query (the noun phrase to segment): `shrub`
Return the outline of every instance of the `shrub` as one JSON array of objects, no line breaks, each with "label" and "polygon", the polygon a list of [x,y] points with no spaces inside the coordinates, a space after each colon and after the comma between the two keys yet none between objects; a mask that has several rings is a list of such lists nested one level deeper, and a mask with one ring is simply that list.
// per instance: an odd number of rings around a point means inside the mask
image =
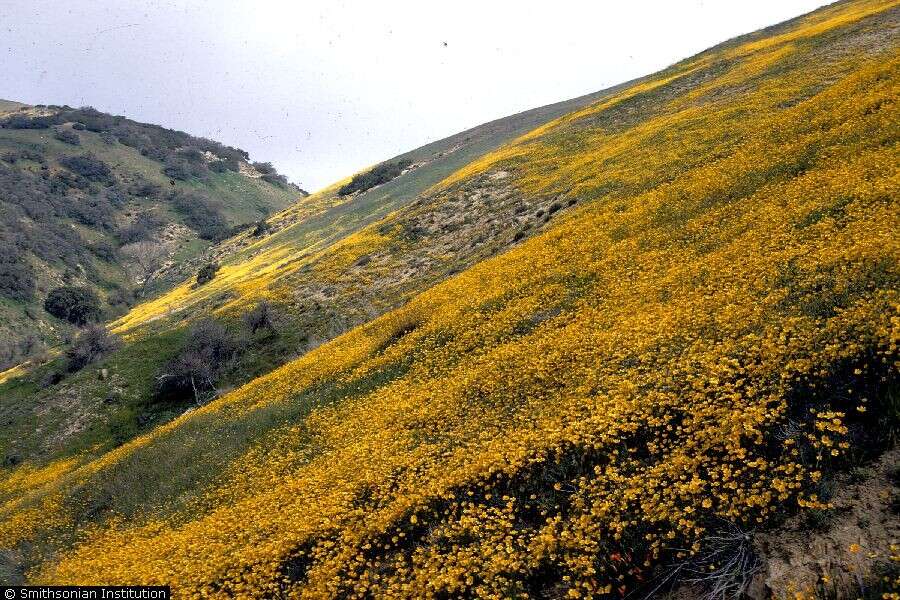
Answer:
[{"label": "shrub", "polygon": [[35,294],[35,274],[33,269],[19,250],[13,247],[0,246],[0,296],[19,301],[30,301]]},{"label": "shrub", "polygon": [[190,179],[192,175],[192,170],[189,164],[185,161],[174,158],[168,158],[162,171],[165,175],[175,180],[186,181]]},{"label": "shrub", "polygon": [[276,174],[277,172],[274,166],[269,162],[253,162],[252,165],[254,169],[258,172],[263,175],[267,175]]},{"label": "shrub", "polygon": [[44,302],[44,307],[47,312],[56,317],[74,324],[83,325],[99,319],[101,315],[100,301],[96,294],[88,288],[73,286],[65,286],[54,289],[50,292]]},{"label": "shrub", "polygon": [[148,211],[138,215],[134,222],[128,225],[123,227],[118,231],[117,236],[123,245],[149,239],[157,232],[165,226],[167,222],[161,215],[154,211]]},{"label": "shrub", "polygon": [[347,195],[358,191],[362,192],[376,186],[387,182],[400,175],[403,170],[412,163],[408,160],[402,160],[395,163],[384,163],[377,166],[365,173],[355,175],[350,182],[339,189],[339,195]]},{"label": "shrub", "polygon": [[199,286],[209,282],[214,278],[219,268],[218,263],[212,262],[214,263],[209,263],[201,267],[198,272],[196,278],[196,285]]},{"label": "shrub", "polygon": [[204,164],[204,154],[202,150],[194,147],[187,147],[179,150],[175,153],[178,157],[190,163],[197,163]]},{"label": "shrub", "polygon": [[117,208],[122,208],[127,201],[127,197],[120,189],[112,188],[108,188],[105,192],[105,196],[109,204]]},{"label": "shrub", "polygon": [[100,228],[112,230],[115,225],[115,211],[112,205],[105,196],[96,195],[92,194],[91,196],[80,201],[70,203],[67,211],[68,215],[83,224],[96,228]]},{"label": "shrub", "polygon": [[104,240],[100,240],[90,245],[90,250],[98,257],[107,262],[113,262],[117,257],[116,247]]},{"label": "shrub", "polygon": [[208,167],[210,171],[217,173],[223,173],[229,170],[227,164],[225,160],[216,160],[209,163]]},{"label": "shrub", "polygon": [[128,306],[133,302],[134,298],[133,292],[121,286],[116,286],[108,293],[107,302],[112,306]]},{"label": "shrub", "polygon": [[36,149],[22,148],[18,153],[20,159],[24,160],[28,160],[42,164],[46,162],[46,159],[44,157],[42,149],[38,148]]},{"label": "shrub", "polygon": [[72,129],[80,131],[82,131],[86,129],[86,127],[83,123],[79,122],[76,122],[72,124]]},{"label": "shrub", "polygon": [[201,179],[205,177],[208,173],[206,165],[202,160],[198,161],[193,161],[184,158],[180,155],[172,155],[165,158],[165,165],[162,172],[170,178],[183,181],[187,181],[194,178]]},{"label": "shrub", "polygon": [[120,344],[119,338],[111,334],[103,326],[92,325],[80,332],[70,347],[66,350],[67,368],[68,372],[75,372],[96,361],[118,348]]},{"label": "shrub", "polygon": [[56,128],[54,131],[54,138],[67,144],[76,146],[80,146],[81,142],[79,135],[74,131],[62,128]]},{"label": "shrub", "polygon": [[266,235],[270,232],[270,227],[268,223],[265,219],[260,219],[255,225],[251,235],[255,237]]},{"label": "shrub", "polygon": [[260,178],[266,182],[279,187],[285,187],[289,184],[285,176],[280,174],[265,174]]},{"label": "shrub", "polygon": [[115,145],[117,142],[117,138],[113,133],[109,132],[100,132],[100,137],[103,142],[108,145]]},{"label": "shrub", "polygon": [[59,160],[60,164],[72,172],[85,178],[91,181],[102,182],[106,182],[111,181],[112,173],[108,165],[90,154],[84,154],[77,156],[64,157]]},{"label": "shrub", "polygon": [[140,178],[131,185],[128,190],[132,195],[147,198],[155,198],[159,196],[162,191],[162,187],[159,185],[141,178]]},{"label": "shrub", "polygon": [[16,114],[9,117],[0,122],[0,127],[12,129],[47,129],[59,121],[53,116],[45,116],[31,117]]},{"label": "shrub", "polygon": [[231,231],[227,221],[217,205],[208,196],[198,193],[173,192],[169,197],[175,209],[185,217],[185,223],[197,232],[200,237],[212,241],[219,241],[227,237]]},{"label": "shrub", "polygon": [[275,318],[273,309],[268,301],[263,300],[243,316],[243,320],[251,334],[255,334],[262,329],[266,329],[273,334],[278,334],[274,322]]},{"label": "shrub", "polygon": [[236,354],[240,345],[238,341],[221,322],[211,319],[204,319],[192,327],[185,341],[175,357],[165,365],[162,371],[156,378],[156,395],[158,399],[173,400],[181,400],[192,397],[198,405],[211,392],[215,393],[215,386],[223,370]]}]

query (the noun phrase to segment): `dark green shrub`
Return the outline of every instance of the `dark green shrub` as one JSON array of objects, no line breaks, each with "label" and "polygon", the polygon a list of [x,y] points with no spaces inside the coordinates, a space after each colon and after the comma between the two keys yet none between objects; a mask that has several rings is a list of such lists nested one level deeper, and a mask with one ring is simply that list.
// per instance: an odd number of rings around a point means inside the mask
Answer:
[{"label": "dark green shrub", "polygon": [[32,267],[17,248],[4,245],[0,245],[0,296],[19,301],[30,301],[35,294],[35,274]]},{"label": "dark green shrub", "polygon": [[100,301],[96,294],[90,289],[76,286],[64,286],[50,291],[44,303],[44,307],[47,312],[56,317],[78,325],[83,325],[99,319],[101,315]]},{"label": "dark green shrub", "polygon": [[112,180],[112,173],[108,165],[90,154],[82,154],[84,155],[64,157],[59,160],[60,164],[74,173],[83,177],[91,181],[100,182],[107,182]]},{"label": "dark green shrub", "polygon": [[196,285],[202,285],[214,279],[214,278],[220,266],[214,262],[213,263],[209,263],[200,268],[196,277]]},{"label": "dark green shrub", "polygon": [[395,163],[384,163],[377,166],[365,173],[355,175],[350,182],[339,189],[339,195],[347,195],[358,191],[362,192],[376,186],[387,182],[400,175],[405,168],[411,165],[411,161],[407,160],[402,160]]},{"label": "dark green shrub", "polygon": [[162,187],[159,185],[141,178],[128,187],[128,192],[135,196],[147,198],[156,198],[162,193]]},{"label": "dark green shrub", "polygon": [[267,175],[276,174],[277,172],[274,166],[269,162],[255,162],[251,164],[255,170],[263,175]]},{"label": "dark green shrub", "polygon": [[264,329],[268,330],[271,334],[276,334],[277,330],[275,326],[275,318],[273,309],[268,301],[263,300],[243,316],[243,320],[251,334],[255,334],[259,331]]},{"label": "dark green shrub", "polygon": [[117,232],[117,236],[122,245],[149,239],[162,229],[167,223],[166,219],[155,211],[149,211],[140,214],[131,224],[123,227]]},{"label": "dark green shrub", "polygon": [[261,179],[266,182],[279,187],[286,187],[288,184],[287,178],[283,175],[272,173],[262,175]]},{"label": "dark green shrub", "polygon": [[73,146],[81,146],[81,139],[75,132],[70,129],[64,129],[61,127],[57,127],[53,132],[53,137],[64,143]]},{"label": "dark green shrub", "polygon": [[16,114],[8,117],[0,122],[0,127],[12,129],[47,129],[61,121],[54,115],[30,117],[23,115]]},{"label": "dark green shrub", "polygon": [[192,179],[204,179],[208,174],[208,170],[205,163],[202,160],[198,161],[187,160],[179,155],[172,155],[165,158],[165,165],[161,172],[173,179],[183,181],[188,181]]},{"label": "dark green shrub", "polygon": [[266,235],[270,232],[270,227],[268,223],[265,219],[262,219],[256,223],[253,230],[251,234],[255,237]]},{"label": "dark green shrub", "polygon": [[162,171],[165,175],[175,180],[186,181],[192,178],[192,170],[190,165],[185,161],[174,158],[168,158]]},{"label": "dark green shrub", "polygon": [[113,262],[117,257],[116,247],[104,240],[100,240],[90,245],[90,250],[99,258],[108,262]]},{"label": "dark green shrub", "polygon": [[223,173],[229,170],[226,161],[222,160],[216,160],[211,162],[208,166],[209,170],[215,173]]},{"label": "dark green shrub", "polygon": [[188,148],[183,148],[177,151],[176,154],[179,158],[190,163],[198,163],[203,164],[205,161],[203,151],[195,147],[186,147]]}]

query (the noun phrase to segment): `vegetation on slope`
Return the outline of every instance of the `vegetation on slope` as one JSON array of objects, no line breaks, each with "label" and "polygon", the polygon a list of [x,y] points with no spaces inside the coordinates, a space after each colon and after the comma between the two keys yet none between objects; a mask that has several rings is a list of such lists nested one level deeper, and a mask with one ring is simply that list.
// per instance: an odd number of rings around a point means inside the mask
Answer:
[{"label": "vegetation on slope", "polygon": [[[0,536],[13,557],[30,566],[24,577],[37,582],[171,583],[184,596],[416,597],[617,596],[651,592],[671,574],[707,569],[709,581],[741,581],[742,575],[709,555],[726,538],[728,557],[746,550],[746,535],[796,510],[826,510],[826,484],[835,469],[895,440],[897,424],[898,260],[898,54],[896,2],[859,1],[828,7],[773,33],[703,54],[540,129],[462,170],[407,211],[341,241],[308,271],[340,282],[357,277],[360,258],[414,247],[408,227],[426,206],[500,182],[548,204],[578,202],[535,235],[413,297],[409,303],[196,410],[100,456],[91,452],[8,468],[1,484]],[[277,272],[292,249],[274,246],[239,267],[266,271],[230,280],[245,300],[290,291]],[[865,539],[848,548],[846,560],[897,561],[896,551]],[[123,333],[140,337],[164,307],[147,305],[120,324]],[[225,264],[196,294],[231,276]]]},{"label": "vegetation on slope", "polygon": [[[99,380],[91,370],[70,375],[60,358],[38,367],[10,369],[0,380],[0,417],[10,425],[0,432],[0,460],[46,460],[48,456],[68,456],[89,446],[99,452],[168,420],[195,403],[191,396],[158,402],[155,379],[166,362],[173,359],[194,320],[211,312],[227,320],[229,329],[242,336],[241,317],[264,301],[271,302],[280,321],[279,335],[257,339],[221,373],[220,392],[243,383],[374,317],[398,306],[419,291],[524,237],[520,230],[533,233],[543,228],[556,208],[551,199],[525,196],[500,180],[490,179],[472,202],[467,192],[421,196],[422,192],[461,165],[512,138],[563,113],[613,93],[615,88],[493,121],[404,154],[388,162],[415,161],[416,168],[370,190],[345,198],[337,192],[350,178],[305,199],[249,229],[204,251],[194,243],[183,248],[155,276],[155,280],[186,282],[169,292],[130,311],[113,328],[129,339],[100,366],[110,372],[110,380]],[[212,263],[226,266],[212,281],[196,287],[197,274]],[[369,256],[360,255],[373,239],[396,240]],[[139,217],[126,233],[145,231],[155,221]],[[44,426],[38,432],[25,425],[39,418]],[[355,267],[345,270],[347,257],[354,255]],[[375,223],[399,207],[384,223]]]},{"label": "vegetation on slope", "polygon": [[350,182],[340,188],[339,195],[348,195],[357,192],[365,191],[389,181],[402,174],[404,170],[411,166],[410,160],[402,160],[395,163],[388,162],[380,164],[368,171],[353,176]]},{"label": "vegetation on slope", "polygon": [[213,242],[229,236],[234,230],[287,205],[299,192],[285,185],[269,183],[238,173],[248,156],[243,151],[183,133],[102,113],[89,108],[33,107],[7,102],[0,124],[0,326],[4,339],[0,346],[0,367],[6,368],[72,336],[72,330],[39,309],[48,292],[63,285],[89,286],[106,300],[108,314],[121,314],[131,303],[172,284],[158,273],[169,261],[187,258]]}]

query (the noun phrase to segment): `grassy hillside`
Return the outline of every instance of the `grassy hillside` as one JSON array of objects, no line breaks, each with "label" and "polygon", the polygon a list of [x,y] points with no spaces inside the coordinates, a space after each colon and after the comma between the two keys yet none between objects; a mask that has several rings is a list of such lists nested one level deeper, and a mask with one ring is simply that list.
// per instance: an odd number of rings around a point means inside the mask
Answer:
[{"label": "grassy hillside", "polygon": [[[271,220],[276,232],[260,239],[246,234],[227,243],[230,255],[212,282],[196,288],[186,283],[112,324],[128,343],[103,366],[133,374],[174,345],[179,321],[210,314],[233,319],[266,298],[285,311],[279,341],[256,340],[255,361],[270,344],[299,345],[302,357],[116,447],[51,430],[64,444],[29,449],[22,463],[5,467],[0,485],[0,532],[8,575],[35,582],[171,583],[181,596],[318,597],[642,597],[684,579],[735,591],[752,578],[753,535],[791,515],[828,515],[837,472],[864,462],[896,441],[898,409],[898,185],[900,60],[897,1],[841,2],[783,26],[712,49],[570,112],[467,164],[376,223],[378,214],[326,190]],[[766,593],[776,597],[845,597],[893,591],[897,549],[875,531],[840,550],[813,580],[784,580]],[[84,399],[59,395],[41,405],[42,415],[60,414]],[[26,375],[1,384],[5,394],[34,393],[39,385]],[[851,569],[855,588],[835,588],[833,572]],[[359,324],[321,346],[331,333]]]},{"label": "grassy hillside", "polygon": [[73,328],[43,311],[42,303],[52,289],[68,284],[94,289],[103,300],[109,314],[121,314],[126,307],[172,285],[165,267],[197,255],[213,242],[228,235],[233,227],[250,224],[288,205],[300,195],[294,187],[260,179],[240,151],[184,134],[89,110],[60,107],[36,107],[5,101],[0,106],[0,245],[0,334],[5,339],[0,350],[0,367],[6,368],[70,337]]}]

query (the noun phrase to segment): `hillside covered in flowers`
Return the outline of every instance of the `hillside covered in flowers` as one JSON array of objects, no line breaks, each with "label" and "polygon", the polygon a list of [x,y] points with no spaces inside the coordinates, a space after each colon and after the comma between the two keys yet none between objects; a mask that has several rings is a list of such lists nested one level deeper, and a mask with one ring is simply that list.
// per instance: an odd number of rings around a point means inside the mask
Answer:
[{"label": "hillside covered in flowers", "polygon": [[[753,537],[795,515],[828,513],[830,488],[841,472],[875,458],[895,443],[898,423],[900,113],[900,4],[894,0],[857,0],[840,3],[706,51],[542,126],[459,169],[408,205],[327,246],[286,261],[291,242],[245,253],[206,289],[187,284],[123,317],[113,328],[133,343],[153,334],[152,323],[181,309],[230,311],[263,298],[290,307],[316,292],[344,319],[347,331],[248,383],[112,449],[98,446],[26,461],[0,469],[0,539],[4,560],[27,581],[45,583],[171,584],[176,597],[421,598],[643,598],[682,584],[726,598],[750,592],[758,572]],[[896,599],[900,548],[873,537],[856,540],[829,568],[855,568],[857,589],[836,586],[827,568],[814,580],[783,581],[763,592],[775,598],[858,597],[861,588]],[[227,287],[230,295],[215,310],[202,303]],[[467,220],[466,203],[489,211]]]}]

